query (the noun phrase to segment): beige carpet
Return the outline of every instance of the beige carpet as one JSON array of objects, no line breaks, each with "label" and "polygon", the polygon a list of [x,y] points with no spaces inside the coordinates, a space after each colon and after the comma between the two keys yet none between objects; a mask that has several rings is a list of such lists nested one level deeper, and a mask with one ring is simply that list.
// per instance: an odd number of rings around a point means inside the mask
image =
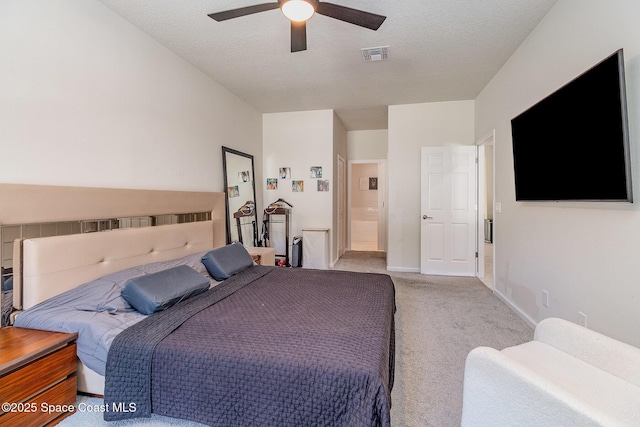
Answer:
[{"label": "beige carpet", "polygon": [[347,252],[336,265],[336,269],[385,273],[392,277],[396,288],[396,374],[392,397],[391,421],[393,427],[451,427],[460,425],[462,402],[464,363],[469,351],[478,346],[488,346],[499,349],[532,340],[533,330],[476,278],[429,276],[412,273],[387,272],[385,254],[377,252]]}]

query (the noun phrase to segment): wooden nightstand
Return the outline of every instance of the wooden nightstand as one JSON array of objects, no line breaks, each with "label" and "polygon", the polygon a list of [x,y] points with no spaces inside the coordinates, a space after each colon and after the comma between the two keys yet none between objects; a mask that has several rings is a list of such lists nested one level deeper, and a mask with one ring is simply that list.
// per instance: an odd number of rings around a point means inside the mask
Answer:
[{"label": "wooden nightstand", "polygon": [[76,353],[76,345],[77,333],[71,334],[13,327],[0,328],[0,411],[0,426],[35,426],[54,425],[62,419],[72,414],[77,392],[76,377],[77,364]]}]

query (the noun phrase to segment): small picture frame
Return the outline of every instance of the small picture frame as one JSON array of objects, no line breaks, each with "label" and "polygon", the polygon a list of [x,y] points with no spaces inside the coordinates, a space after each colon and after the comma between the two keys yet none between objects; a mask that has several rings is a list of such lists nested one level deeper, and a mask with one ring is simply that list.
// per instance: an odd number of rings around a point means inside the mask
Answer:
[{"label": "small picture frame", "polygon": [[310,169],[310,178],[322,178],[322,167],[318,166],[312,166]]},{"label": "small picture frame", "polygon": [[277,190],[278,186],[278,179],[276,178],[267,178],[266,183],[266,189],[269,190]]},{"label": "small picture frame", "polygon": [[303,192],[304,190],[304,181],[302,180],[293,180],[292,183],[292,191],[295,192]]},{"label": "small picture frame", "polygon": [[246,171],[242,171],[238,173],[238,178],[240,183],[250,182],[250,173],[247,169]]},{"label": "small picture frame", "polygon": [[239,197],[239,188],[236,184],[236,186],[232,186],[228,187],[227,191],[228,193],[228,197],[231,198]]},{"label": "small picture frame", "polygon": [[368,191],[369,189],[369,182],[367,178],[362,178],[362,176],[359,180],[359,190],[362,191]]},{"label": "small picture frame", "polygon": [[321,192],[325,192],[329,191],[329,180],[325,179],[321,179],[317,180],[317,191]]},{"label": "small picture frame", "polygon": [[368,189],[371,190],[377,190],[378,188],[378,178],[376,177],[369,177],[368,184],[369,182]]},{"label": "small picture frame", "polygon": [[279,175],[280,179],[290,179],[291,177],[291,168],[289,167],[280,167],[279,170]]}]

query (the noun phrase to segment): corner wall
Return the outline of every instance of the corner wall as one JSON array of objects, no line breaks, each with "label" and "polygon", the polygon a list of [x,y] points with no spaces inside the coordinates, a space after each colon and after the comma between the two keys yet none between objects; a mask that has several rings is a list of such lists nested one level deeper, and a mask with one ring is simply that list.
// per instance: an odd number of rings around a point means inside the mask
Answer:
[{"label": "corner wall", "polygon": [[[637,259],[640,252],[640,181],[639,177],[640,101],[640,2],[633,0],[617,0],[613,3],[596,0],[560,0],[513,55],[476,99],[476,135],[483,135],[495,128],[496,201],[502,204],[502,213],[496,213],[494,219],[496,292],[533,323],[554,315],[579,323],[579,311],[587,314],[587,327],[640,347],[638,328],[640,324],[640,264]],[[599,203],[531,203],[515,202],[510,120],[515,116],[591,67],[619,48],[624,48],[635,204]],[[543,306],[543,289],[549,293],[549,307]],[[544,165],[540,165],[540,173],[544,173]]]}]

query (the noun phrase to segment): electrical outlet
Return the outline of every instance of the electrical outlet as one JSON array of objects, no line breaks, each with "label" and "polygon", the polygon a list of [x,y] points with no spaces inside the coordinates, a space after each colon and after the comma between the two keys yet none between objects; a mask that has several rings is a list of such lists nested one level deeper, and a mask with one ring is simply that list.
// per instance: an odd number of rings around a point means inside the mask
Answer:
[{"label": "electrical outlet", "polygon": [[587,316],[586,314],[582,312],[578,312],[579,320],[579,324],[582,326],[586,328],[587,326]]},{"label": "electrical outlet", "polygon": [[542,291],[543,297],[542,302],[544,307],[549,307],[549,295],[548,291],[544,290]]}]

